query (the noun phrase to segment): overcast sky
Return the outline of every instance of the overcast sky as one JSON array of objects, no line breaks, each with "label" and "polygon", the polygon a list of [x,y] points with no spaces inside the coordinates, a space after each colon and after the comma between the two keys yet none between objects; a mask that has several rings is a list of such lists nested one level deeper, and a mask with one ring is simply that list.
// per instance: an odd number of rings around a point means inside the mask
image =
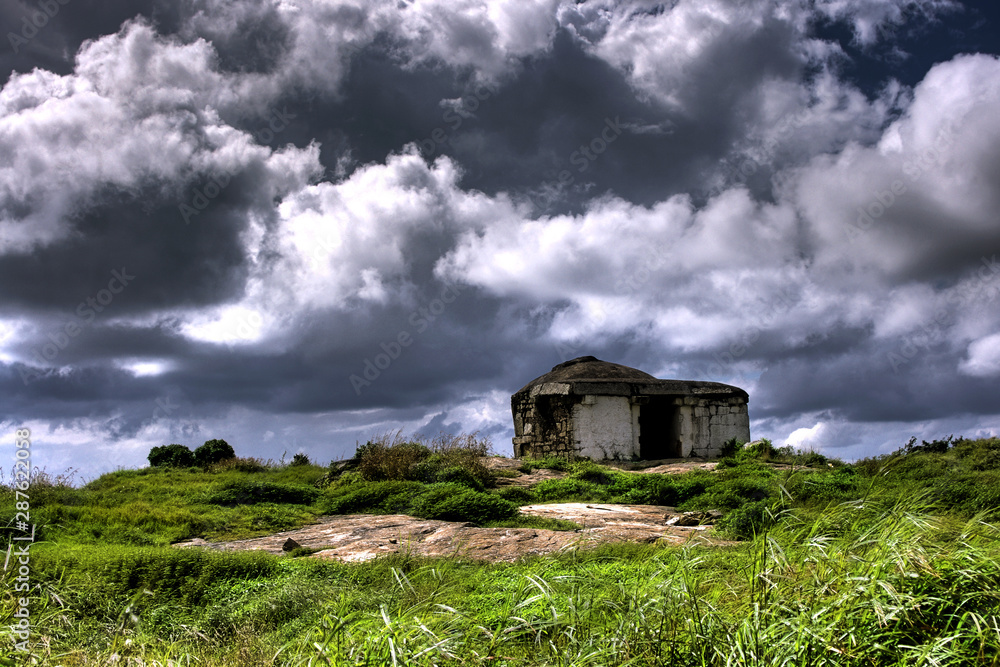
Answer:
[{"label": "overcast sky", "polygon": [[378,432],[482,431],[503,454],[511,454],[510,394],[563,360],[588,354],[669,378],[722,381],[750,392],[751,434],[849,459],[892,451],[911,437],[998,434],[1000,424],[1000,14],[993,0],[675,0],[661,3],[602,0],[4,0],[0,12],[0,424],[12,462],[14,428],[33,429],[33,462],[54,474],[73,466],[85,480],[118,467],[141,467],[151,446],[225,438],[240,455],[277,459],[302,451],[321,463],[352,455],[355,444]]}]

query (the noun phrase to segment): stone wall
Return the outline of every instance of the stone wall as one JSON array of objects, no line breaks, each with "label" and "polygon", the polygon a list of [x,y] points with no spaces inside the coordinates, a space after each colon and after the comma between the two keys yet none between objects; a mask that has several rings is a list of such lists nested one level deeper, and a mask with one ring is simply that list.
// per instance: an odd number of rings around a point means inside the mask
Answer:
[{"label": "stone wall", "polygon": [[738,397],[720,398],[694,397],[685,397],[680,400],[680,435],[682,456],[696,456],[708,458],[718,456],[725,442],[734,437],[744,442],[750,441],[747,403]]},{"label": "stone wall", "polygon": [[[585,456],[596,460],[615,457],[628,459],[639,451],[638,406],[632,405],[627,395],[581,395],[571,393],[568,388],[557,393],[535,391],[512,395],[512,411],[514,419],[514,456],[518,458],[552,455],[567,456]],[[678,409],[680,451],[682,457],[697,456],[707,458],[718,456],[725,442],[734,437],[747,443],[750,439],[748,410],[745,398],[734,396],[704,395],[687,395],[672,398]],[[552,392],[552,385],[543,385]]]},{"label": "stone wall", "polygon": [[579,401],[580,397],[565,395],[522,396],[514,395],[512,399],[515,433],[513,440],[515,457],[540,457],[553,454],[565,456],[576,453],[574,438],[573,405]]},{"label": "stone wall", "polygon": [[634,424],[637,420],[638,409],[634,416],[631,403],[628,397],[620,396],[585,396],[582,401],[573,407],[574,438],[577,455],[595,460],[610,459],[629,460],[638,450],[638,434]]}]

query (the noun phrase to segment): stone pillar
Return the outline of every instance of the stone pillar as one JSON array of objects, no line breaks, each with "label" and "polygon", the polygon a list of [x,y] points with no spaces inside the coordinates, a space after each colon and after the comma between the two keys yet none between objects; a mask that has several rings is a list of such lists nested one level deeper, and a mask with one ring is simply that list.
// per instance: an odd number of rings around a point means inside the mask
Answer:
[{"label": "stone pillar", "polygon": [[678,406],[677,410],[679,423],[678,426],[678,437],[680,444],[681,457],[689,457],[695,444],[694,437],[693,404],[688,403],[688,399],[684,399],[683,404]]}]

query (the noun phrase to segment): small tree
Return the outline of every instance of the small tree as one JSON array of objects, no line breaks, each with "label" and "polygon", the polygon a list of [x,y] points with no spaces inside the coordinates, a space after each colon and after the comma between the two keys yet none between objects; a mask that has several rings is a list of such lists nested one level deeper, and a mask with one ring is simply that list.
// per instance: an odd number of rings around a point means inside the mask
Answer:
[{"label": "small tree", "polygon": [[213,439],[207,441],[201,446],[194,451],[194,457],[197,464],[205,466],[235,457],[235,450],[225,440],[219,439]]},{"label": "small tree", "polygon": [[189,467],[195,465],[195,454],[186,446],[178,444],[170,444],[168,445],[153,447],[148,454],[148,459],[151,467],[164,467],[168,466],[177,467]]}]

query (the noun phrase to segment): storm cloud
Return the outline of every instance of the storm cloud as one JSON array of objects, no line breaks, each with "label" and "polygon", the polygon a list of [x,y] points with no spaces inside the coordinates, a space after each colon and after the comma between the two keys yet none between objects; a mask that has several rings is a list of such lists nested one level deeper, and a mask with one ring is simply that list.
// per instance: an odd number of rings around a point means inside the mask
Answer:
[{"label": "storm cloud", "polygon": [[5,5],[0,107],[0,424],[34,429],[38,465],[95,473],[142,464],[151,446],[224,437],[243,455],[273,458],[301,451],[322,462],[352,454],[355,443],[381,431],[479,430],[510,452],[509,394],[561,361],[587,353],[665,377],[730,382],[749,391],[752,435],[852,459],[893,450],[911,436],[996,434],[1000,426],[1000,147],[1000,20],[992,5],[942,0],[678,0],[668,3],[591,0],[358,2],[289,1],[98,3],[54,2]]}]

